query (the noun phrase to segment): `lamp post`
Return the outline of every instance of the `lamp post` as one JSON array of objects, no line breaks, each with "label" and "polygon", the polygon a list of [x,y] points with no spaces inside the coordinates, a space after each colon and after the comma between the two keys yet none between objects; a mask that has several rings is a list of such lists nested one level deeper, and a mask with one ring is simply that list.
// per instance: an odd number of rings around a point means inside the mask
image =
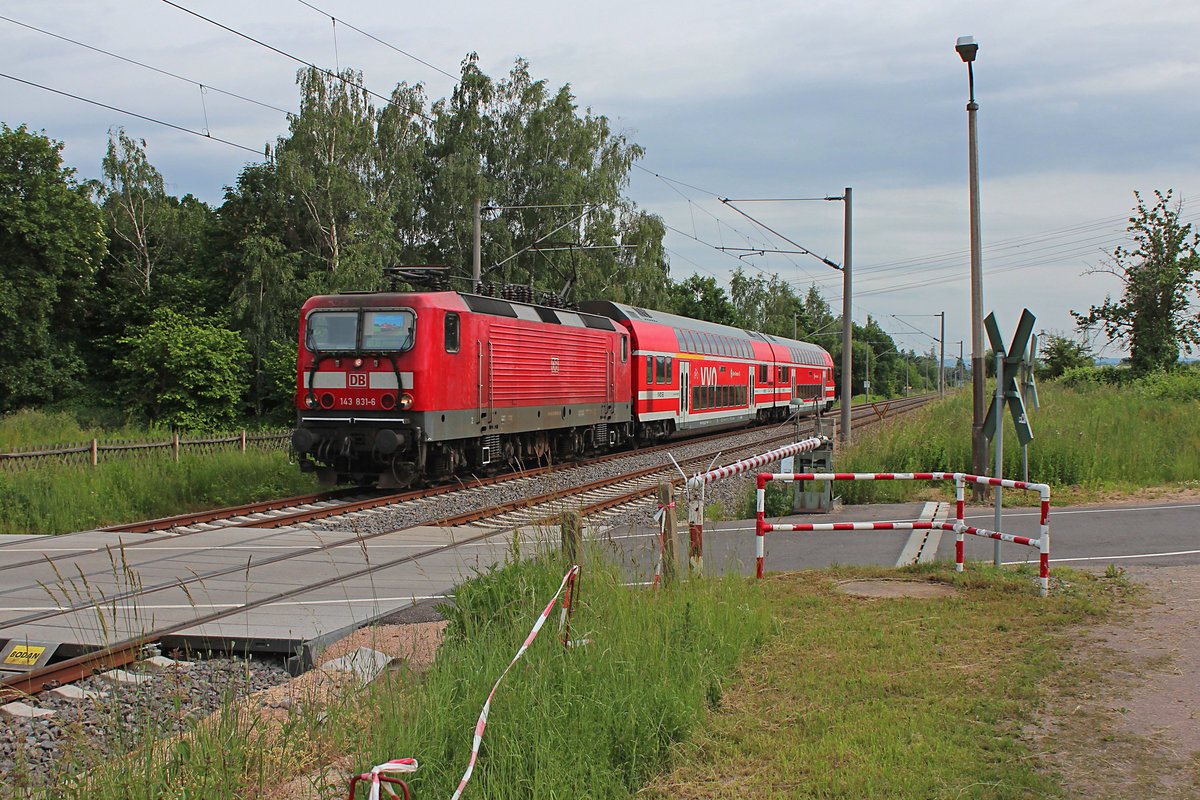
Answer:
[{"label": "lamp post", "polygon": [[[986,469],[987,447],[983,433],[985,384],[982,279],[977,132],[977,104],[974,97],[973,64],[979,47],[971,35],[958,38],[955,49],[968,67],[969,89],[968,117],[969,139],[970,242],[971,251],[970,266],[971,292],[972,385],[973,395],[972,437],[973,471],[981,476]],[[981,487],[975,486],[976,498],[982,494]]]}]

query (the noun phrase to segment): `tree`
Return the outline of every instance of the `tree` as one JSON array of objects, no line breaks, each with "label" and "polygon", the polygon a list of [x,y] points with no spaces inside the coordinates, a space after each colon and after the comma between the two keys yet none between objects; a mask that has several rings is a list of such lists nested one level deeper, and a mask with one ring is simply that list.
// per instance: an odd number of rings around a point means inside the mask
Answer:
[{"label": "tree", "polygon": [[115,363],[122,375],[120,383],[127,409],[142,414],[152,422],[182,429],[213,430],[233,424],[244,388],[243,377],[247,354],[242,337],[214,322],[192,319],[166,308],[159,308],[147,327],[119,341],[125,352]]},{"label": "tree", "polygon": [[703,277],[694,274],[681,283],[669,283],[669,311],[693,319],[704,320],[725,325],[737,325],[734,309],[724,289],[711,277]]},{"label": "tree", "polygon": [[60,154],[63,144],[27,130],[23,125],[14,130],[0,122],[0,328],[5,332],[0,338],[0,412],[12,410],[26,404],[43,403],[63,398],[74,386],[83,369],[75,336],[79,304],[106,245],[99,212],[89,199],[90,187],[76,182],[73,169],[63,167]]},{"label": "tree", "polygon": [[145,150],[145,140],[134,140],[127,136],[122,128],[109,131],[108,149],[102,163],[104,179],[102,203],[113,239],[124,243],[129,253],[122,260],[129,280],[144,294],[149,294],[158,256],[157,240],[167,230],[166,197],[162,175],[149,163]]},{"label": "tree", "polygon": [[1063,335],[1051,333],[1039,342],[1039,360],[1043,366],[1038,372],[1039,377],[1050,379],[1062,376],[1067,370],[1079,367],[1093,366],[1093,354],[1086,344],[1075,341]]},{"label": "tree", "polygon": [[231,297],[230,315],[247,342],[251,362],[250,399],[256,416],[262,416],[266,401],[277,396],[271,370],[281,344],[291,353],[294,368],[295,332],[303,297],[302,285],[297,280],[297,254],[286,252],[281,241],[261,231],[253,231],[239,242],[244,272],[241,281]]},{"label": "tree", "polygon": [[1132,236],[1133,246],[1116,247],[1107,265],[1090,271],[1110,274],[1119,278],[1125,286],[1122,298],[1116,302],[1108,295],[1101,306],[1093,305],[1087,314],[1071,312],[1081,326],[1101,324],[1110,341],[1118,341],[1130,347],[1131,365],[1135,372],[1173,368],[1178,361],[1181,348],[1190,354],[1193,345],[1200,344],[1200,314],[1190,313],[1190,307],[1200,288],[1200,259],[1197,255],[1200,236],[1193,233],[1191,224],[1180,221],[1181,201],[1172,202],[1172,190],[1165,193],[1155,190],[1155,203],[1149,207],[1139,192],[1135,192],[1137,205],[1127,230]]},{"label": "tree", "polygon": [[362,82],[362,73],[347,69],[337,76],[313,67],[298,72],[297,81],[301,89],[300,113],[289,116],[290,136],[277,140],[276,157],[280,187],[293,202],[291,209],[302,248],[325,266],[331,288],[371,288],[377,281],[381,268],[377,244],[391,234],[380,230],[387,211],[371,205],[369,188],[374,174],[375,111]]}]

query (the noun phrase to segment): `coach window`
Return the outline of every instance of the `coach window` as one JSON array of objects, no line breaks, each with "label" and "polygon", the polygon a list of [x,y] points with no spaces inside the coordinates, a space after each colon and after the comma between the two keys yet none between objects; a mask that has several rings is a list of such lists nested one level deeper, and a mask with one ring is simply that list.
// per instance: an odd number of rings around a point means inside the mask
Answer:
[{"label": "coach window", "polygon": [[627,363],[628,359],[628,337],[623,335],[621,338],[621,363]]},{"label": "coach window", "polygon": [[654,383],[654,357],[650,356],[645,357],[646,369],[646,383],[649,385]]},{"label": "coach window", "polygon": [[459,351],[460,345],[460,317],[458,313],[446,313],[444,325],[444,339],[445,351],[448,353],[455,353]]}]

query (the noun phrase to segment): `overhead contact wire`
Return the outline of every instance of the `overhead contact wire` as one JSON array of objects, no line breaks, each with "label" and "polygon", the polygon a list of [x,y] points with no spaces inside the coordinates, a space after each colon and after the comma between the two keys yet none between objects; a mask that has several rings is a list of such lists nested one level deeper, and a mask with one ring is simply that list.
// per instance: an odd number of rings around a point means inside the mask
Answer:
[{"label": "overhead contact wire", "polygon": [[233,92],[210,85],[103,49],[52,32],[5,16],[0,15],[0,19],[37,32],[145,69],[192,84],[198,85],[219,93],[272,110],[285,114],[291,113],[286,109]]},{"label": "overhead contact wire", "polygon": [[0,77],[6,78],[30,86],[48,91],[83,102],[170,128],[182,132],[194,135],[244,150],[262,156],[262,151],[239,144],[228,140],[151,117],[86,98],[30,81],[25,80],[5,73],[0,73]]}]

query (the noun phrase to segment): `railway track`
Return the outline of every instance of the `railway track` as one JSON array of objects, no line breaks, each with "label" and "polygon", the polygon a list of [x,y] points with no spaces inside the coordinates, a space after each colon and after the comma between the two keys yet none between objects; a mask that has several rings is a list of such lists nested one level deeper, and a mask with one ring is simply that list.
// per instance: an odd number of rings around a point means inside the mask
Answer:
[{"label": "railway track", "polygon": [[[86,595],[64,589],[54,606],[0,619],[0,639],[7,629],[30,623],[53,623],[65,626],[82,615],[120,608],[133,608],[151,598],[192,603],[195,611],[184,620],[123,636],[115,643],[0,684],[0,701],[73,681],[97,671],[115,668],[134,661],[140,647],[184,630],[202,627],[229,617],[405,565],[416,564],[448,551],[482,542],[503,532],[556,518],[564,510],[581,510],[585,515],[626,506],[652,493],[660,482],[680,483],[683,479],[674,465],[655,465],[617,476],[565,487],[426,521],[425,526],[474,526],[448,543],[412,547],[401,555],[388,558],[365,557],[375,540],[397,533],[394,529],[369,533],[323,529],[310,545],[293,547],[272,555],[253,555],[235,567],[188,568],[188,574],[145,584],[137,573],[157,560],[148,547],[139,561],[137,547],[122,545],[119,553],[108,552],[114,571],[136,575],[125,587],[93,598],[90,587]],[[316,554],[362,550],[365,565],[296,586],[204,612],[192,598],[223,581],[236,581],[241,573],[249,582],[252,570],[263,571],[292,560],[307,563]],[[748,442],[736,448],[691,454],[678,465],[685,470],[705,468],[718,453],[735,460],[741,453],[760,452],[775,440],[795,437],[790,426],[784,434]],[[368,513],[366,505],[388,498],[336,502],[336,507],[304,511],[308,514],[352,516]],[[897,413],[929,400],[928,396],[897,401],[894,408]],[[53,559],[64,559],[87,550],[24,561],[26,569]],[[482,486],[437,488],[440,495],[470,492]],[[854,410],[859,419],[877,415],[868,405]],[[271,522],[296,525],[296,516],[282,514]],[[154,542],[177,541],[182,537],[175,534],[149,538]],[[709,439],[727,439],[727,435],[686,442],[689,447]],[[610,460],[630,454],[616,454],[599,460]],[[678,448],[684,443],[675,442],[665,447]]]}]

